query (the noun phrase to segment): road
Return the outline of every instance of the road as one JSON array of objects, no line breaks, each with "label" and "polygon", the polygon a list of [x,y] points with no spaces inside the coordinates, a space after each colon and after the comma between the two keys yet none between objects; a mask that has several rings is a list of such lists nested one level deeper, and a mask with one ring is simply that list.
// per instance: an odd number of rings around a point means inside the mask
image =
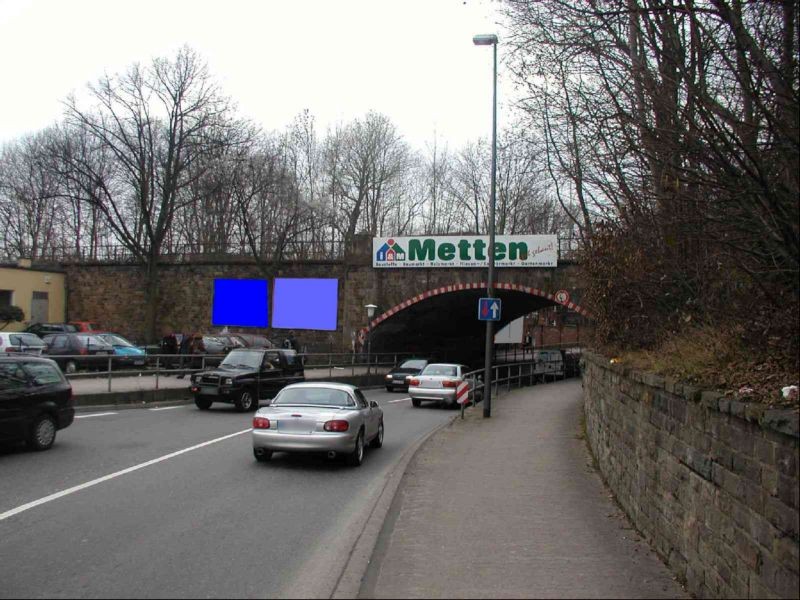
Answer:
[{"label": "road", "polygon": [[81,414],[72,426],[60,432],[55,446],[45,453],[33,453],[17,447],[0,449],[0,597],[305,597],[330,587],[365,511],[393,466],[414,442],[455,415],[454,411],[433,407],[413,408],[405,395],[370,390],[366,396],[382,405],[385,415],[386,435],[383,449],[368,449],[363,466],[355,469],[323,457],[278,454],[271,463],[261,464],[253,460],[249,430],[252,415],[237,413],[232,407],[215,405],[209,412],[190,406]]}]

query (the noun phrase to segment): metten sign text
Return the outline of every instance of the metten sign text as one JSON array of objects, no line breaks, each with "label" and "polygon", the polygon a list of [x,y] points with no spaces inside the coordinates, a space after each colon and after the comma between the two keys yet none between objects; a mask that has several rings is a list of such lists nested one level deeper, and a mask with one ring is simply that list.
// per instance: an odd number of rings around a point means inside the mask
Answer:
[{"label": "metten sign text", "polygon": [[[488,236],[436,236],[396,237],[373,237],[373,267],[378,268],[482,267],[486,267],[488,263],[489,249]],[[516,235],[514,236],[496,236],[494,247],[494,258],[496,267],[557,267],[557,235]]]}]

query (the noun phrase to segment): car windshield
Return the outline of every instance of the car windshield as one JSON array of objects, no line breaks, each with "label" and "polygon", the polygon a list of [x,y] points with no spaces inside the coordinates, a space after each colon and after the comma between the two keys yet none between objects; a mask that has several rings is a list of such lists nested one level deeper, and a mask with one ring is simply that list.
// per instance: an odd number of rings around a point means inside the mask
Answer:
[{"label": "car windshield", "polygon": [[133,347],[133,345],[129,341],[122,337],[114,334],[105,334],[107,335],[97,336],[114,346]]},{"label": "car windshield", "polygon": [[399,368],[404,369],[421,369],[425,367],[428,361],[422,360],[407,360],[400,365]]},{"label": "car windshield", "polygon": [[17,346],[32,346],[39,347],[44,346],[44,342],[36,335],[27,333],[20,333],[18,334],[14,334],[9,337],[10,344]]},{"label": "car windshield", "polygon": [[449,365],[428,365],[422,373],[422,375],[435,376],[457,376],[457,367]]},{"label": "car windshield", "polygon": [[356,405],[348,393],[342,390],[322,387],[302,388],[285,389],[279,393],[277,397],[272,401],[271,406],[280,406],[298,405],[331,407],[351,407]]},{"label": "car windshield", "polygon": [[220,364],[221,367],[230,367],[239,368],[244,367],[256,369],[260,368],[262,357],[261,353],[241,350],[230,351]]}]

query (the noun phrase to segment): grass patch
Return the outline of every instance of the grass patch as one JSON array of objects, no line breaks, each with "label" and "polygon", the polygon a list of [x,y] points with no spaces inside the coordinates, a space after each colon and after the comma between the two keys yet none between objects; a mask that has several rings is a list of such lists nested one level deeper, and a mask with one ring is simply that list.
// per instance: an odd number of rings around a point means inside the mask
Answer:
[{"label": "grass patch", "polygon": [[799,406],[798,399],[788,400],[783,398],[781,390],[785,386],[798,385],[798,357],[789,355],[784,348],[766,345],[756,351],[743,341],[743,334],[735,329],[722,329],[710,327],[699,327],[672,335],[652,350],[623,351],[616,348],[602,348],[602,352],[617,359],[621,363],[638,370],[651,372],[695,385],[703,389],[721,391],[727,395],[744,401],[761,403],[776,406]]}]

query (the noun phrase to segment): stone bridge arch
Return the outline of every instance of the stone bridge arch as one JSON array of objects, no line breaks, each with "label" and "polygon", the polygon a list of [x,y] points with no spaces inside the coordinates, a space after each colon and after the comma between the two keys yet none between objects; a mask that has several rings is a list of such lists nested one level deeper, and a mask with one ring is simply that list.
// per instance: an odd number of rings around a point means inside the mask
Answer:
[{"label": "stone bridge arch", "polygon": [[[397,349],[397,341],[404,338],[413,340],[408,350],[413,352],[424,351],[424,346],[435,347],[440,351],[449,347],[449,352],[458,354],[457,348],[464,348],[464,362],[469,362],[472,354],[476,355],[482,347],[485,324],[477,319],[477,299],[486,295],[486,281],[454,283],[435,287],[409,297],[385,310],[373,319],[370,324],[361,328],[358,334],[360,340],[365,340],[371,326],[373,351]],[[494,284],[495,296],[503,300],[503,313],[497,326],[498,330],[518,317],[548,306],[562,305],[584,318],[591,319],[591,314],[581,305],[572,301],[560,302],[555,297],[556,290],[549,291],[536,287],[510,282],[499,282]],[[417,344],[412,343],[415,336],[421,341]]]},{"label": "stone bridge arch", "polygon": [[[412,305],[432,297],[458,291],[488,289],[487,282],[476,282],[474,283],[461,283],[441,286],[411,297],[387,310],[372,320],[368,326],[363,327],[360,331],[362,338],[368,331],[369,327],[375,328],[382,322]],[[538,288],[511,283],[500,282],[493,285],[495,290],[509,290],[523,292],[533,296],[550,300],[554,304],[561,304],[571,310],[587,318],[591,318],[591,314],[581,306],[571,301],[564,303],[560,303],[556,300],[554,295]]]}]

